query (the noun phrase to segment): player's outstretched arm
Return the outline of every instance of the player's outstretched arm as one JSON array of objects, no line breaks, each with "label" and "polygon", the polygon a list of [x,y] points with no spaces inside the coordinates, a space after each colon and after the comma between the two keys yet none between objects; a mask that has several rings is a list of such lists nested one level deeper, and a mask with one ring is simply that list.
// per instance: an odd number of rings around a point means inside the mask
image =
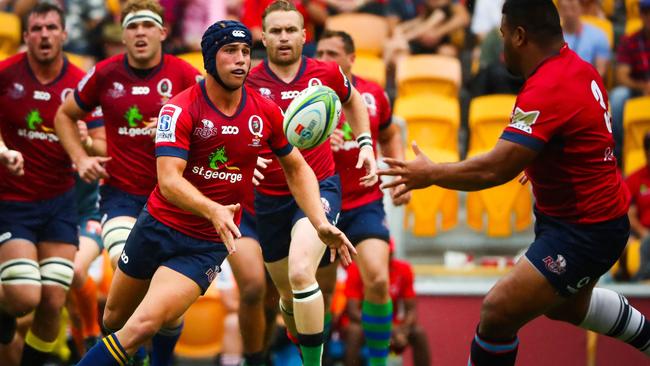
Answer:
[{"label": "player's outstretched arm", "polygon": [[211,200],[203,194],[193,185],[182,176],[187,163],[185,159],[169,156],[159,156],[157,159],[157,175],[159,188],[163,196],[170,202],[180,208],[210,221],[213,225],[231,254],[235,252],[235,239],[241,236],[239,230],[234,222],[234,217],[236,213],[240,208],[239,204],[225,206]]},{"label": "player's outstretched arm", "polygon": [[343,233],[334,226],[329,223],[325,215],[320,198],[320,194],[318,182],[314,173],[297,149],[293,149],[290,153],[282,157],[279,157],[279,161],[283,169],[291,192],[299,206],[303,210],[313,226],[317,231],[321,240],[330,248],[331,260],[333,260],[337,251],[341,257],[342,263],[347,266],[352,260],[351,253],[357,254],[354,247]]},{"label": "player's outstretched arm", "polygon": [[[344,112],[357,139],[360,145],[359,157],[356,167],[357,169],[365,167],[367,174],[361,178],[361,185],[368,187],[374,185],[378,178],[376,174],[377,169],[370,131],[370,125],[368,112],[362,97],[356,89],[352,88],[350,97],[343,107]],[[368,145],[365,141],[369,141]]]},{"label": "player's outstretched arm", "polygon": [[456,163],[434,163],[422,152],[414,141],[412,147],[416,156],[414,160],[408,162],[389,158],[384,159],[390,168],[379,171],[379,175],[400,176],[391,182],[382,184],[382,188],[388,188],[397,187],[393,194],[398,197],[414,189],[424,188],[432,185],[436,185],[445,188],[466,191],[472,191],[484,189],[503,184],[516,177],[537,156],[538,152],[519,144],[505,140],[500,139],[492,150],[487,153]]},{"label": "player's outstretched arm", "polygon": [[55,131],[59,139],[61,144],[77,168],[79,174],[82,179],[87,182],[91,182],[109,176],[102,164],[106,162],[111,158],[103,157],[89,157],[82,143],[77,122],[79,120],[84,118],[87,113],[77,105],[71,92],[57,111],[54,122]]},{"label": "player's outstretched arm", "polygon": [[[379,131],[378,141],[380,145],[382,156],[398,160],[404,160],[404,151],[401,132],[399,126],[393,123],[387,127]],[[401,196],[393,199],[393,204],[397,206],[409,203],[411,198],[410,191]],[[392,194],[396,188],[391,188],[391,196],[393,196]]]}]

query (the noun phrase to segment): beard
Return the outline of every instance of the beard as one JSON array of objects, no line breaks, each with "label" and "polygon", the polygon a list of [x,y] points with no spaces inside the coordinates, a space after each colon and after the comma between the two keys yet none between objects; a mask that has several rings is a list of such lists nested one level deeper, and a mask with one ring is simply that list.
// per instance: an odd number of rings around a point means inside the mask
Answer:
[{"label": "beard", "polygon": [[[275,55],[279,52],[270,52],[272,53],[268,53],[268,60],[274,64],[281,66],[289,66],[299,61],[301,57],[302,56],[300,52],[295,52],[295,54],[284,56],[277,56]],[[293,50],[296,51],[298,50]]]}]

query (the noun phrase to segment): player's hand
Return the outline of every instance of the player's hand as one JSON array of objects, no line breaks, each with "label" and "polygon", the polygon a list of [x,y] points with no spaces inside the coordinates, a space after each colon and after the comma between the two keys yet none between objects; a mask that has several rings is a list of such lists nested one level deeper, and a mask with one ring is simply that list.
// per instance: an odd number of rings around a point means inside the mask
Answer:
[{"label": "player's hand", "polygon": [[78,120],[77,125],[81,142],[85,145],[85,140],[89,137],[87,125],[84,121]]},{"label": "player's hand", "polygon": [[78,173],[81,179],[87,183],[91,183],[98,180],[102,178],[108,178],[108,174],[104,166],[105,163],[111,160],[111,157],[86,156],[75,163]]},{"label": "player's hand", "polygon": [[145,123],[145,125],[144,129],[151,138],[155,139],[156,135],[157,126],[158,118],[156,117],[152,117],[149,122]]},{"label": "player's hand", "polygon": [[338,128],[332,132],[332,133],[329,138],[330,143],[332,151],[335,152],[339,151],[343,146],[344,142],[344,135],[342,130]]},{"label": "player's hand", "polygon": [[345,267],[352,263],[352,256],[357,254],[356,250],[344,233],[334,226],[328,223],[322,225],[317,228],[318,236],[330,249],[330,262],[333,262],[336,258],[336,254],[338,253],[341,259],[341,262]]},{"label": "player's hand", "polygon": [[405,333],[398,329],[392,332],[391,337],[390,345],[394,348],[397,349],[404,349],[408,344],[408,338]]},{"label": "player's hand", "polygon": [[370,187],[377,183],[378,179],[377,172],[377,167],[374,152],[372,146],[363,146],[359,151],[358,161],[355,168],[359,169],[365,167],[366,171],[366,175],[360,179],[360,184],[365,187]]},{"label": "player's hand", "polygon": [[13,150],[6,150],[0,154],[0,163],[6,167],[12,175],[20,176],[24,175],[24,160],[22,155],[19,151]]},{"label": "player's hand", "polygon": [[395,206],[399,206],[404,205],[409,203],[411,199],[411,192],[409,191],[404,194],[399,196],[395,196],[395,191],[399,188],[401,187],[403,189],[404,187],[399,186],[398,187],[394,187],[390,189],[390,193],[392,200],[393,205]]},{"label": "player's hand", "polygon": [[234,222],[234,216],[240,209],[240,204],[222,206],[217,204],[211,214],[210,220],[228,250],[229,254],[232,254],[236,252],[235,243],[235,239],[241,238],[241,234],[238,228]]},{"label": "player's hand", "polygon": [[273,160],[269,159],[266,159],[258,156],[256,166],[252,180],[254,185],[257,187],[264,178],[264,175],[260,172],[265,169],[266,169],[271,162]]},{"label": "player's hand", "polygon": [[396,176],[396,179],[390,182],[382,184],[380,188],[394,188],[391,198],[395,199],[407,194],[410,190],[424,188],[430,186],[431,172],[435,165],[424,153],[422,153],[415,142],[412,142],[412,148],[416,156],[414,160],[406,162],[406,161],[389,158],[385,158],[384,162],[389,165],[389,169],[380,170],[377,174],[385,176]]}]

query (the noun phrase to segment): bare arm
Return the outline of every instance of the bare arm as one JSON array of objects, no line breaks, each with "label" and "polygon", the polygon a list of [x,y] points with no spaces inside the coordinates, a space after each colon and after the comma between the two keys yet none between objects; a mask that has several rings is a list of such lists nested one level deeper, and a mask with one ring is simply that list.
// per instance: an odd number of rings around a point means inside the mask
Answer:
[{"label": "bare arm", "polygon": [[[402,160],[404,159],[404,152],[401,132],[399,126],[394,123],[379,131],[378,141],[380,145],[382,156],[385,157]],[[411,198],[410,192],[398,197],[394,196],[394,187],[391,191],[391,197],[393,197],[393,205],[398,206],[408,203]]]},{"label": "bare arm", "polygon": [[350,252],[356,253],[352,245],[342,232],[328,222],[324,212],[320,198],[320,192],[318,182],[314,173],[297,149],[293,149],[289,154],[279,158],[279,162],[284,171],[290,190],[298,205],[302,209],[313,226],[318,232],[319,236],[324,243],[330,247],[331,257],[332,261],[337,250],[345,266],[352,262]]},{"label": "bare arm", "polygon": [[616,78],[619,84],[640,92],[644,92],[646,85],[643,81],[637,81],[631,78],[631,69],[630,65],[624,64],[618,64],[616,68]]},{"label": "bare arm", "polygon": [[[370,126],[367,108],[359,92],[353,86],[350,97],[343,107],[344,112],[352,129],[354,134],[358,137],[364,134],[370,135]],[[372,145],[367,146],[362,146],[359,151],[359,156],[356,167],[358,169],[362,167],[366,168],[367,175],[361,178],[361,184],[366,187],[374,185],[377,181],[376,170],[376,164],[374,152]]]},{"label": "bare arm", "polygon": [[380,175],[401,176],[392,182],[384,184],[382,188],[396,187],[403,184],[403,188],[398,188],[395,193],[397,197],[411,190],[435,185],[445,188],[466,191],[472,191],[484,189],[503,184],[516,177],[537,156],[538,152],[516,143],[505,140],[499,139],[495,147],[487,153],[456,163],[434,163],[420,151],[416,144],[412,145],[416,156],[414,160],[407,162],[390,159],[385,160],[390,168],[379,172]]},{"label": "bare arm", "polygon": [[240,204],[224,206],[213,201],[204,195],[193,185],[183,177],[183,173],[187,164],[186,160],[180,158],[168,156],[163,156],[156,159],[157,165],[157,175],[159,188],[163,196],[170,202],[180,208],[210,221],[213,225],[231,254],[235,251],[234,243],[234,239],[240,237],[241,235],[233,220],[235,214],[240,208]]},{"label": "bare arm", "polygon": [[640,239],[647,237],[650,232],[646,227],[642,225],[639,219],[637,206],[635,204],[631,204],[628,211],[628,215],[632,231],[638,235]]}]

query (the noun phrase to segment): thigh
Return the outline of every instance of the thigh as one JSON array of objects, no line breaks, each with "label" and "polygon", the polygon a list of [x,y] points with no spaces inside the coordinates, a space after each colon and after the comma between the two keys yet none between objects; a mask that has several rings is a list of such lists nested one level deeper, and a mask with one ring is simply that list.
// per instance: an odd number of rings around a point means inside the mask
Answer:
[{"label": "thigh", "polygon": [[230,265],[238,287],[240,291],[250,286],[257,287],[261,287],[262,291],[265,286],[265,269],[260,246],[257,241],[249,237],[243,237],[236,241],[237,252],[228,257],[228,261]]},{"label": "thigh", "polygon": [[318,236],[316,229],[312,225],[307,218],[302,218],[296,222],[292,229],[292,233],[291,243],[289,251],[289,269],[291,272],[298,270],[304,273],[315,275],[316,271],[327,248]]},{"label": "thigh", "polygon": [[118,267],[114,273],[105,308],[104,315],[104,324],[113,331],[121,328],[133,313],[144,297],[150,284],[150,280],[145,280],[132,277],[126,274]]},{"label": "thigh", "polygon": [[288,257],[283,259],[269,263],[270,262],[265,263],[266,268],[271,278],[281,297],[285,299],[292,299],[293,295],[289,280],[288,273]]},{"label": "thigh", "polygon": [[0,283],[2,286],[2,297],[0,297],[0,303],[7,305],[13,302],[14,299],[28,297],[34,299],[29,303],[38,303],[38,298],[40,298],[40,277],[38,265],[38,256],[36,247],[33,243],[23,239],[13,239],[7,241],[0,245]]},{"label": "thigh", "polygon": [[372,282],[372,279],[379,277],[384,278],[388,281],[389,263],[389,243],[383,240],[372,238],[374,239],[366,239],[359,243],[356,248],[358,254],[356,259],[364,284],[368,284]]}]

